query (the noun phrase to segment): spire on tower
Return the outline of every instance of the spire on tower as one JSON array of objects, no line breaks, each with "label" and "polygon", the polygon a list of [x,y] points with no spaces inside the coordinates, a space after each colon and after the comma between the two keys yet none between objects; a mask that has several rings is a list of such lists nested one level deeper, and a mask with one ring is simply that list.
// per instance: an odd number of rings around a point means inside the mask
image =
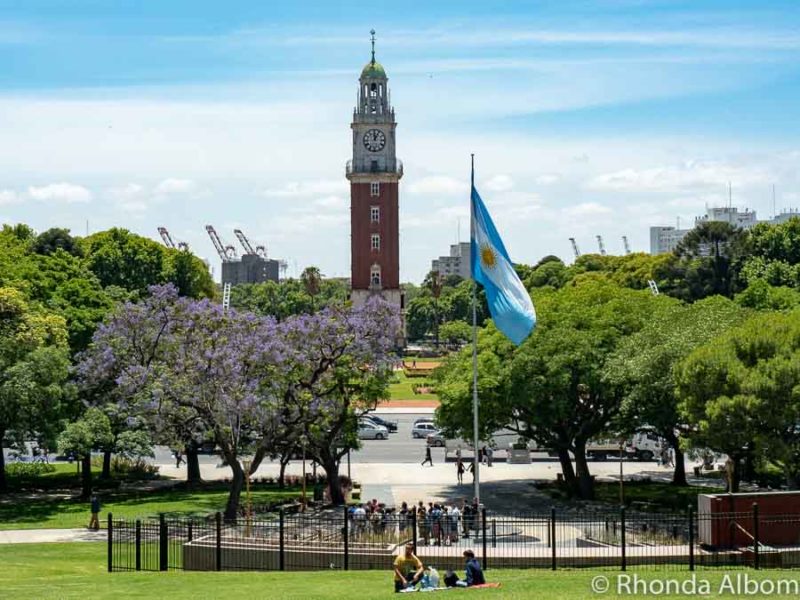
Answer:
[{"label": "spire on tower", "polygon": [[371,55],[371,63],[374,64],[375,62],[375,33],[376,33],[374,29],[370,29],[371,39],[371,44],[372,48]]}]

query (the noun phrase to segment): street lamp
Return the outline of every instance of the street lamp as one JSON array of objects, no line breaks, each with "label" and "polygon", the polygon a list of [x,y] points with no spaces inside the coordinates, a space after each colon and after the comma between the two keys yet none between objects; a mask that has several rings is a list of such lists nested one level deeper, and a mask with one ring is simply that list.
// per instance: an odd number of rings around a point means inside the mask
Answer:
[{"label": "street lamp", "polygon": [[252,466],[252,458],[242,459],[241,463],[245,473],[246,495],[246,501],[247,505],[246,518],[245,536],[249,538],[251,534],[252,516],[252,508],[250,488],[250,470]]}]

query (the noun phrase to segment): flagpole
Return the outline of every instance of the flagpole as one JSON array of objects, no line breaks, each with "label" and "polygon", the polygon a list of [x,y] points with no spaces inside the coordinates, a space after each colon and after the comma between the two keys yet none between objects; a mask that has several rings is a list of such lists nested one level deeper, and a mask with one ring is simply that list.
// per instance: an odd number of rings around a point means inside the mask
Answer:
[{"label": "flagpole", "polygon": [[[473,391],[473,420],[474,448],[473,452],[474,488],[474,496],[480,506],[479,441],[478,398],[477,342],[477,284],[473,276],[472,297],[472,347]],[[472,243],[474,243],[474,211],[472,208],[472,197],[470,197],[470,218]],[[471,156],[471,196],[474,189],[474,152]],[[473,273],[476,266],[472,265]]]}]

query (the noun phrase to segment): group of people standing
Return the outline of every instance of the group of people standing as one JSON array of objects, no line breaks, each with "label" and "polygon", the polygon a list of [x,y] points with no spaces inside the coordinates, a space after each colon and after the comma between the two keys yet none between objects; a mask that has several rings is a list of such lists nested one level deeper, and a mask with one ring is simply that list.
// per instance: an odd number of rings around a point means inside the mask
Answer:
[{"label": "group of people standing", "polygon": [[472,503],[463,500],[460,507],[456,504],[438,503],[430,502],[426,505],[422,500],[415,506],[403,502],[398,512],[401,531],[411,527],[412,522],[416,521],[417,533],[423,545],[449,545],[458,542],[460,536],[469,537],[470,531],[477,530],[480,512],[479,506],[476,499]]}]

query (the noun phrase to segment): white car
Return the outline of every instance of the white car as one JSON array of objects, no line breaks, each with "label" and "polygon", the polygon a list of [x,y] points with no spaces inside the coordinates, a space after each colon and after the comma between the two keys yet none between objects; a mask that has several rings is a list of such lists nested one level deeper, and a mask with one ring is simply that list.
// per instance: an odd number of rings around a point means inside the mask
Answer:
[{"label": "white car", "polygon": [[385,426],[380,426],[364,420],[359,422],[358,435],[359,439],[372,439],[379,440],[388,439],[388,430]]},{"label": "white car", "polygon": [[412,429],[412,438],[427,438],[428,435],[432,434],[439,433],[439,428],[435,426],[433,422],[419,422],[414,425]]}]

